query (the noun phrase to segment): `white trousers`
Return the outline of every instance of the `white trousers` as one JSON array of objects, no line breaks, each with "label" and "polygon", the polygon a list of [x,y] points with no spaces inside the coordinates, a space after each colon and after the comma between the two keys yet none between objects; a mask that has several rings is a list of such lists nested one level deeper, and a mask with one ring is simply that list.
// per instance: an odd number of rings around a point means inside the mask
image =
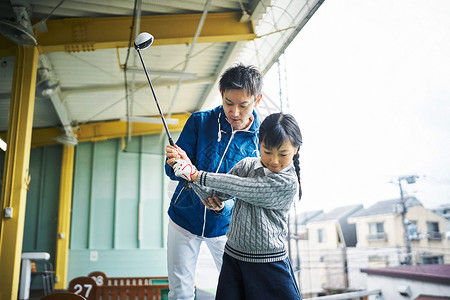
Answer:
[{"label": "white trousers", "polygon": [[170,290],[168,296],[169,300],[194,300],[195,271],[201,243],[205,242],[211,253],[219,273],[221,268],[224,248],[227,238],[224,236],[213,238],[207,238],[195,235],[182,228],[169,219],[167,246],[167,261],[169,285]]}]

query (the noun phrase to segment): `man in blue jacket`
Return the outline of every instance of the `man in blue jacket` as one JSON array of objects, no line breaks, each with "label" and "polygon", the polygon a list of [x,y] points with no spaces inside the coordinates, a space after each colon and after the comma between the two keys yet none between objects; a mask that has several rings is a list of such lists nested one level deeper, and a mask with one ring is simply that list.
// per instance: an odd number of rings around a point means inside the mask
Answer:
[{"label": "man in blue jacket", "polygon": [[[219,88],[223,104],[211,110],[193,113],[187,121],[176,144],[177,147],[166,146],[166,158],[181,158],[189,161],[199,169],[210,172],[227,173],[237,162],[246,157],[259,157],[258,129],[260,125],[260,121],[254,109],[259,103],[262,97],[262,75],[255,67],[239,64],[229,68],[223,73],[219,82]],[[232,201],[227,201],[221,211],[207,210],[196,193],[192,189],[186,188],[182,181],[174,175],[173,168],[166,163],[165,168],[166,174],[173,180],[179,181],[172,198],[168,212],[170,218],[168,227],[167,256],[169,284],[170,289],[169,300],[182,299],[194,299],[195,269],[201,243],[205,242],[213,257],[216,267],[220,271],[222,263],[222,258],[233,205]]]}]

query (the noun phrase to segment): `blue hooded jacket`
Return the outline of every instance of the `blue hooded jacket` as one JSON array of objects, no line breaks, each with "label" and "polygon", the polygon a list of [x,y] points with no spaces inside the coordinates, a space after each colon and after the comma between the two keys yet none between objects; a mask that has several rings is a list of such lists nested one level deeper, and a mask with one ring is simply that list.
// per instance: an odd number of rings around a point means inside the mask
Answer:
[{"label": "blue hooded jacket", "polygon": [[[226,173],[238,162],[245,157],[259,157],[259,149],[258,130],[261,123],[254,110],[253,115],[254,120],[248,131],[238,130],[233,131],[231,126],[227,120],[222,105],[211,110],[196,112],[189,117],[176,143],[179,147],[183,149],[197,169],[209,172]],[[224,210],[219,215],[212,211],[205,208],[200,199],[192,188],[186,189],[182,180],[174,175],[173,169],[166,162],[165,167],[166,174],[170,179],[179,181],[170,203],[168,213],[172,221],[193,234],[210,238],[225,235],[228,229],[234,201],[226,201]]]}]

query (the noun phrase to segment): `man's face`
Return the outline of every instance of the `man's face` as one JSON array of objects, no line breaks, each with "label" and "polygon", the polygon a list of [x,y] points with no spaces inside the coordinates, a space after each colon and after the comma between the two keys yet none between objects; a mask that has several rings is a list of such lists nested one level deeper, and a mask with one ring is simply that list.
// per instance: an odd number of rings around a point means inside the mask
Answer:
[{"label": "man's face", "polygon": [[231,125],[235,130],[240,130],[244,129],[248,126],[250,122],[250,118],[252,115],[254,107],[256,107],[261,99],[261,95],[256,96],[252,95],[247,95],[245,90],[239,89],[230,89],[222,93],[223,107],[227,119]]}]

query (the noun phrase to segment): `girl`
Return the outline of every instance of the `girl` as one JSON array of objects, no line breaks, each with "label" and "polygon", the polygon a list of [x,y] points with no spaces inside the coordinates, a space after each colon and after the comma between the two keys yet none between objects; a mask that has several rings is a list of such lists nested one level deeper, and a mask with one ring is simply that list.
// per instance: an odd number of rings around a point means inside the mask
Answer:
[{"label": "girl", "polygon": [[229,229],[216,295],[216,299],[302,299],[287,254],[284,241],[287,235],[287,222],[288,214],[296,194],[301,198],[299,158],[299,148],[302,143],[302,138],[299,126],[292,115],[279,113],[269,115],[262,123],[259,131],[261,158],[246,158],[237,163],[228,174],[222,174],[197,171],[194,166],[181,159],[171,161],[176,176],[184,178],[191,182],[194,189],[210,188],[216,191],[216,197],[201,201],[215,211],[219,211],[223,206],[223,201],[236,198]]}]

